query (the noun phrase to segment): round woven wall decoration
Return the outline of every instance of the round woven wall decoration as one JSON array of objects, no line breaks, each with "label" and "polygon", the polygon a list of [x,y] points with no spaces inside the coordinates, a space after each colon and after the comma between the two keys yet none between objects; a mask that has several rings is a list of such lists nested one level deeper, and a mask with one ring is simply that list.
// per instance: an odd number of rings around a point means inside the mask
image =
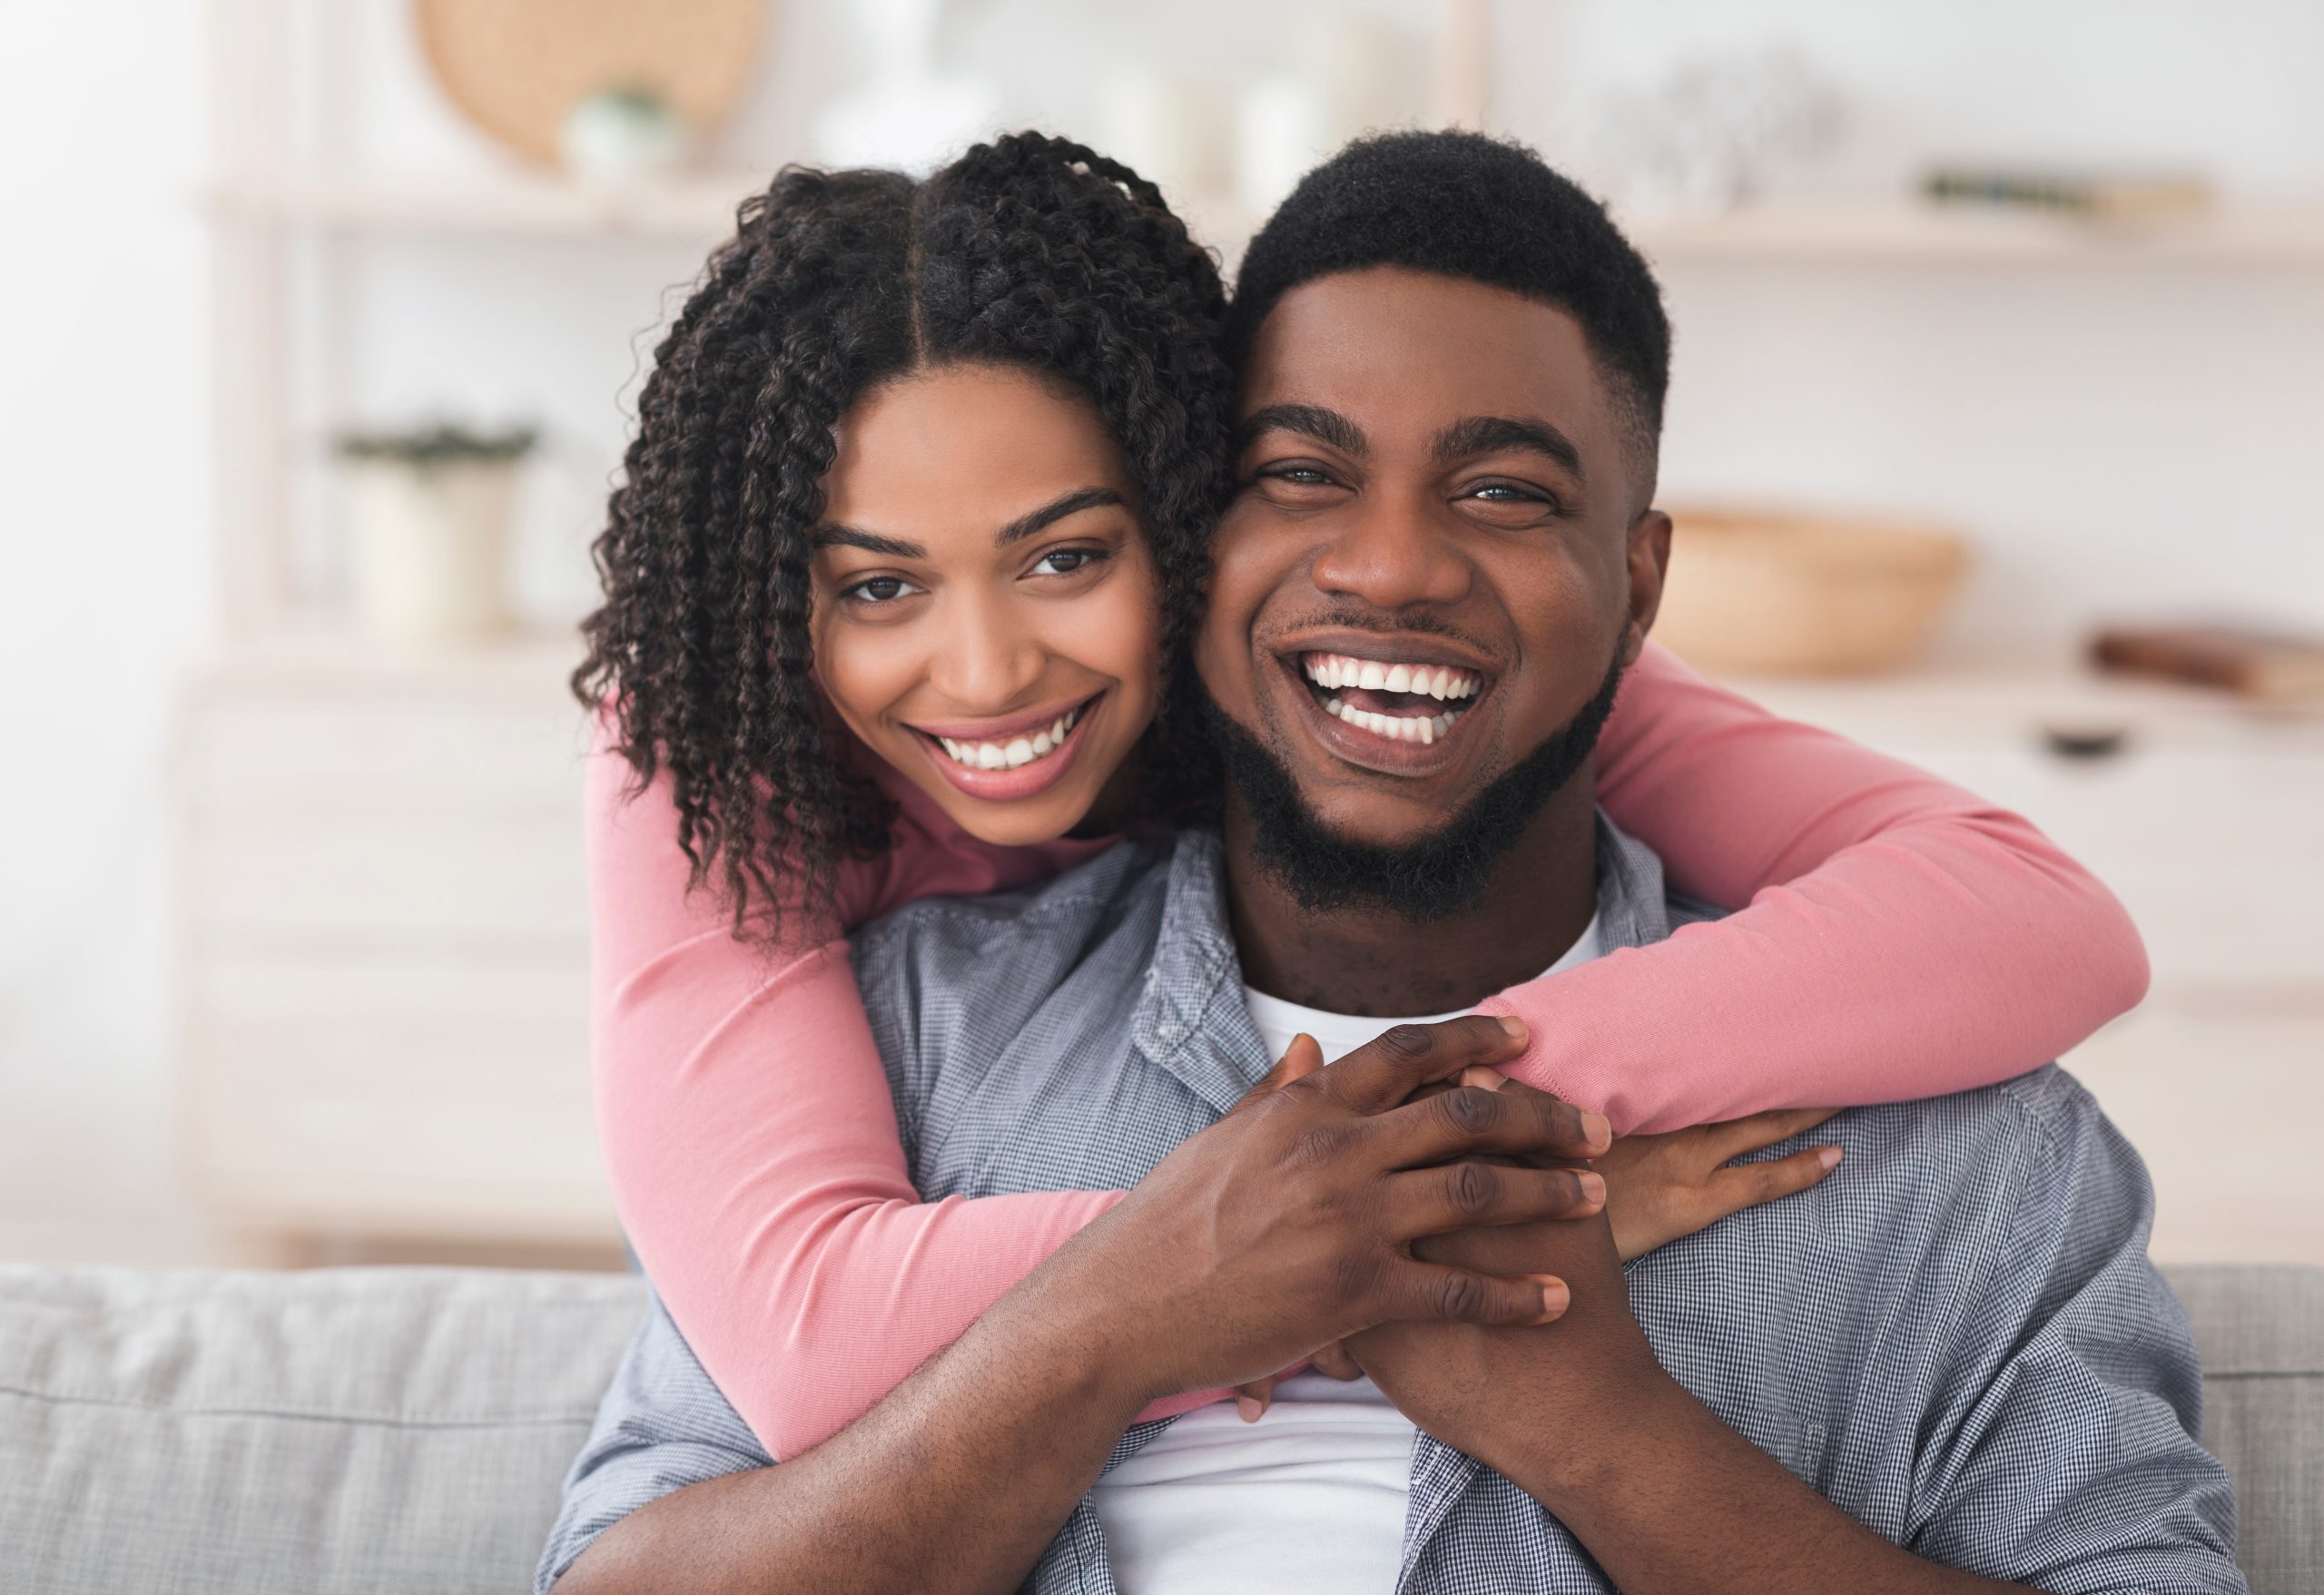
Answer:
[{"label": "round woven wall decoration", "polygon": [[755,58],[763,0],[415,0],[414,12],[424,52],[436,79],[461,112],[493,138],[532,161],[556,165],[560,128],[574,105],[599,91],[636,87],[659,94],[691,129],[705,133],[729,112],[744,86]]}]

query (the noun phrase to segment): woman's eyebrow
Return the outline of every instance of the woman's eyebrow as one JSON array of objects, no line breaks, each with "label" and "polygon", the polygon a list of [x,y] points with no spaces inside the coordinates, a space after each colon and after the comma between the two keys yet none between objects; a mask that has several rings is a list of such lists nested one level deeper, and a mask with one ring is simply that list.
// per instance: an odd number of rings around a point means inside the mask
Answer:
[{"label": "woman's eyebrow", "polygon": [[1126,500],[1118,491],[1102,487],[1085,487],[1067,493],[1005,526],[996,537],[996,546],[1004,546],[1037,534],[1062,518],[1096,507],[1125,505]]},{"label": "woman's eyebrow", "polygon": [[926,549],[921,545],[865,531],[839,523],[830,523],[813,529],[810,537],[811,549],[817,550],[834,546],[846,546],[887,557],[911,559],[926,559]]}]

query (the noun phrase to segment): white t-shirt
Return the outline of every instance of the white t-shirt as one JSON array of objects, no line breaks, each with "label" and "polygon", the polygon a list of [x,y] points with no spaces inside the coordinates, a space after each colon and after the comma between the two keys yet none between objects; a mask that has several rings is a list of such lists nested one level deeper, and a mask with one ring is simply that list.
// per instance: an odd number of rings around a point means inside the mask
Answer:
[{"label": "white t-shirt", "polygon": [[[1390,1595],[1400,1567],[1414,1429],[1368,1378],[1344,1383],[1308,1371],[1281,1383],[1266,1413],[1255,1424],[1244,1424],[1232,1403],[1216,1403],[1187,1414],[1094,1485],[1089,1498],[1105,1534],[1114,1578],[1123,1595],[1223,1595],[1238,1590],[1278,1595]],[[1330,1064],[1401,1022],[1433,1022],[1455,1014],[1390,1019],[1336,1014],[1295,1004],[1246,988],[1246,1001],[1272,1060],[1303,1030],[1315,1038]],[[1547,973],[1558,972],[1598,956],[1601,950],[1596,918]]]}]

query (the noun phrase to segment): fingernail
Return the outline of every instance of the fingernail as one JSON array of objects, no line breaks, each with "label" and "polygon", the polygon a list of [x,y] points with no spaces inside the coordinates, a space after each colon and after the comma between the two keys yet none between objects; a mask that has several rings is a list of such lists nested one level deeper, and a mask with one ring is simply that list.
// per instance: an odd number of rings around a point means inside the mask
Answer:
[{"label": "fingernail", "polygon": [[1561,1314],[1570,1305],[1571,1295],[1570,1289],[1562,1280],[1553,1275],[1536,1275],[1536,1279],[1542,1288],[1544,1321]]},{"label": "fingernail", "polygon": [[1578,1176],[1578,1182],[1584,1199],[1590,1202],[1602,1203],[1606,1196],[1606,1186],[1602,1177],[1594,1172],[1584,1171]]},{"label": "fingernail", "polygon": [[1843,1160],[1843,1150],[1837,1147],[1826,1147],[1819,1149],[1817,1155],[1821,1166],[1827,1171],[1835,1167]]},{"label": "fingernail", "polygon": [[1586,1138],[1585,1144],[1591,1147],[1611,1146],[1610,1122],[1603,1116],[1593,1111],[1584,1110],[1581,1116],[1581,1124]]},{"label": "fingernail", "polygon": [[1523,1042],[1529,1035],[1528,1029],[1522,1020],[1513,1016],[1503,1016],[1499,1019],[1506,1036],[1513,1040]]},{"label": "fingernail", "polygon": [[1241,1420],[1248,1424],[1257,1422],[1265,1410],[1265,1403],[1255,1397],[1246,1394],[1238,1394],[1236,1398],[1236,1408]]},{"label": "fingernail", "polygon": [[1464,1068],[1460,1078],[1462,1086],[1498,1091],[1505,1078],[1491,1067],[1472,1065]]}]

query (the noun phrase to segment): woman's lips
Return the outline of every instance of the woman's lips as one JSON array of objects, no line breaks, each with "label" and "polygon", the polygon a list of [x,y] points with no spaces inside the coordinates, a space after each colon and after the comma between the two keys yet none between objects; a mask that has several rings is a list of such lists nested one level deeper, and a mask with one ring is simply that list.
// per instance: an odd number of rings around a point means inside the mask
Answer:
[{"label": "woman's lips", "polygon": [[[981,724],[978,726],[911,727],[925,753],[940,775],[961,792],[987,802],[1016,801],[1037,795],[1060,781],[1076,762],[1088,721],[1103,708],[1103,693],[1047,720],[1026,716]],[[968,753],[985,748],[1007,749],[1022,743],[1032,756],[1012,766],[988,767],[968,763],[954,750]],[[1047,752],[1038,752],[1059,720],[1068,720],[1062,738],[1050,743]],[[970,735],[954,736],[956,731],[970,731]]]}]

